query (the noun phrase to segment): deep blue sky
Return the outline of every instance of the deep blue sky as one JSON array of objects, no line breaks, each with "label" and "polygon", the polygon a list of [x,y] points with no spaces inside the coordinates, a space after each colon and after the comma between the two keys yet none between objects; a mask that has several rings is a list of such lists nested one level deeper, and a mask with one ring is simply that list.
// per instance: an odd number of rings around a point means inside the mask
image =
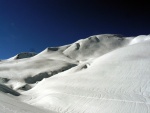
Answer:
[{"label": "deep blue sky", "polygon": [[85,38],[92,35],[109,33],[114,34],[121,34],[127,36],[134,36],[142,34],[150,34],[150,15],[148,3],[141,2],[135,1],[137,2],[125,2],[122,0],[118,1],[110,0],[112,1],[104,0],[0,0],[0,59],[5,59],[15,55],[18,53],[23,52],[34,51],[38,53],[43,50],[47,47],[58,46],[67,44],[72,43],[78,39]]}]

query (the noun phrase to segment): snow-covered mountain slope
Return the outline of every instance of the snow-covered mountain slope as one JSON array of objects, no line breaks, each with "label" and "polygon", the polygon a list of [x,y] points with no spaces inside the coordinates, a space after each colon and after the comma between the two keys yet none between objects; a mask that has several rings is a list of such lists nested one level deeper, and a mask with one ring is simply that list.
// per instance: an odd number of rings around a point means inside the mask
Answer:
[{"label": "snow-covered mountain slope", "polygon": [[145,42],[139,43],[134,45],[125,47],[106,54],[95,59],[88,67],[78,71],[70,71],[74,69],[72,69],[42,81],[37,86],[23,94],[30,96],[31,95],[36,98],[29,100],[24,100],[28,103],[38,106],[43,106],[41,107],[48,106],[45,108],[59,112],[66,113],[101,113],[99,112],[106,113],[145,113],[149,112],[150,104],[149,92],[150,86],[149,80],[150,78],[150,72],[149,68],[150,62],[150,52],[146,50],[150,47],[150,40]]},{"label": "snow-covered mountain slope", "polygon": [[[8,101],[10,100],[12,106],[21,106],[21,109],[27,109],[29,106],[30,108],[24,112],[26,113],[30,112],[35,113],[35,109],[36,107],[47,110],[51,113],[53,111],[60,113],[148,113],[150,108],[150,100],[149,96],[150,89],[150,85],[149,81],[150,77],[150,72],[149,68],[150,62],[150,52],[148,51],[150,48],[150,35],[143,35],[135,37],[124,37],[117,35],[103,34],[105,35],[97,35],[89,37],[85,39],[80,40],[72,44],[58,47],[51,47],[46,49],[37,55],[30,58],[21,59],[15,60],[16,59],[1,61],[0,64],[0,91],[2,92],[0,97],[0,107]],[[12,94],[17,93],[21,94],[14,98],[12,102],[12,96],[8,95],[2,95],[6,92]],[[31,111],[30,105],[36,106]],[[13,104],[13,101],[17,102],[20,104],[18,105]],[[7,103],[6,108],[12,109]],[[4,96],[10,97],[6,100],[1,98],[8,98]],[[20,108],[15,108],[16,110],[20,110]],[[25,106],[24,103],[30,104]],[[46,113],[45,111],[42,113]]]},{"label": "snow-covered mountain slope", "polygon": [[0,64],[0,77],[10,79],[4,84],[11,88],[15,90],[21,89],[22,90],[27,90],[33,87],[33,83],[35,83],[45,78],[49,77],[58,73],[64,71],[77,65],[81,62],[87,61],[95,58],[113,50],[120,47],[124,46],[128,44],[130,40],[129,38],[123,38],[122,36],[118,35],[104,34],[106,35],[97,35],[89,37],[85,39],[80,40],[72,44],[64,46],[56,47],[51,47],[47,48],[43,51],[40,53],[36,55],[35,53],[21,53],[7,60],[2,61]]}]

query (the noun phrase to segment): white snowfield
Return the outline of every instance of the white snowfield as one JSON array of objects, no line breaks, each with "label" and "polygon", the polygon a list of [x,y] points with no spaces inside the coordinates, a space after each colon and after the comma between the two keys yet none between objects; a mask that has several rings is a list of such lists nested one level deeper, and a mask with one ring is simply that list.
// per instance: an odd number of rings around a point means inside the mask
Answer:
[{"label": "white snowfield", "polygon": [[150,113],[150,51],[150,35],[143,35],[135,37],[125,37],[118,35],[106,34],[101,35],[97,35],[89,37],[85,39],[80,40],[72,44],[58,47],[54,47],[48,48],[36,55],[29,58],[23,56],[17,60],[15,57],[0,62],[0,113]]}]

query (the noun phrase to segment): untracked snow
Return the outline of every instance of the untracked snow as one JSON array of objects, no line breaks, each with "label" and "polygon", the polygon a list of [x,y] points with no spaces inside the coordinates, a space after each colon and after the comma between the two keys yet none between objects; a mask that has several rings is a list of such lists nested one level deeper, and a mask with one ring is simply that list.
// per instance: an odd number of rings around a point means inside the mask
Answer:
[{"label": "untracked snow", "polygon": [[20,113],[55,113],[53,112],[62,113],[150,113],[150,72],[149,68],[150,62],[150,51],[148,51],[150,48],[150,35],[143,35],[135,37],[125,37],[118,35],[105,34],[103,35],[97,35],[82,39],[72,44],[67,45],[58,47],[50,47],[38,54],[29,58],[19,59],[13,59],[13,58],[6,60],[0,62],[0,113],[11,113],[15,112]]}]

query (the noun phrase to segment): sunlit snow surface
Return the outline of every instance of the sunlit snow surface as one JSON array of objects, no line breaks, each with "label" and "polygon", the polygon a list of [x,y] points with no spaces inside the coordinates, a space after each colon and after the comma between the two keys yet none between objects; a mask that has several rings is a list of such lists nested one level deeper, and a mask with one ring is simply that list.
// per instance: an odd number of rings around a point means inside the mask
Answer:
[{"label": "sunlit snow surface", "polygon": [[150,62],[150,36],[143,35],[135,37],[123,37],[119,35],[112,35],[106,34],[104,35],[97,35],[89,37],[85,39],[80,40],[72,44],[53,48],[55,47],[48,48],[36,55],[32,57],[28,58],[17,59],[13,57],[7,60],[0,62],[0,113],[48,113],[46,112],[52,113],[56,112],[61,113],[150,113],[150,68],[149,70]]}]

